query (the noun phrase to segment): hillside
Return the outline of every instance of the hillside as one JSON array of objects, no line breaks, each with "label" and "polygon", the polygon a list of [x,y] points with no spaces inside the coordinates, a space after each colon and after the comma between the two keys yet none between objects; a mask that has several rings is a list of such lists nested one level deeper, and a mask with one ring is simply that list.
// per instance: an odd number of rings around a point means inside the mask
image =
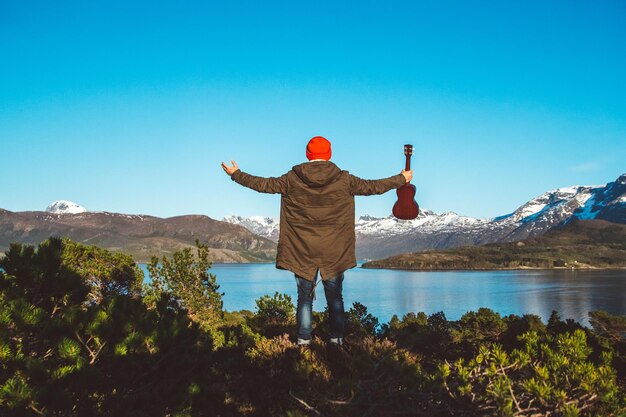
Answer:
[{"label": "hillside", "polygon": [[572,220],[565,225],[551,230],[543,236],[516,242],[492,244],[481,246],[469,246],[445,250],[436,250],[403,254],[363,264],[364,268],[392,268],[418,270],[513,269],[539,268],[543,269],[574,268],[626,268],[626,225],[608,222],[603,220]]},{"label": "hillside", "polygon": [[275,258],[277,244],[267,239],[255,235],[243,227],[212,219],[203,215],[188,215],[165,218],[143,215],[132,215],[104,212],[44,212],[40,211],[12,212],[0,208],[0,251],[6,251],[11,243],[37,244],[51,236],[67,237],[81,243],[94,245],[114,251],[131,254],[139,262],[149,261],[152,255],[160,256],[168,255],[187,247],[193,246],[197,238],[211,247],[211,257],[214,262],[269,262]]}]

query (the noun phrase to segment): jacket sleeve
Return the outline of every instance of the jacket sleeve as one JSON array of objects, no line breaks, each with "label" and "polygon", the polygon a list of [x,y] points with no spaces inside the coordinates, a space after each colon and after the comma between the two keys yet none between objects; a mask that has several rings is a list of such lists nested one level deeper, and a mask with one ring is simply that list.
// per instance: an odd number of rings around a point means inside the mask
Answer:
[{"label": "jacket sleeve", "polygon": [[401,174],[398,174],[387,178],[375,180],[366,180],[350,174],[350,189],[352,195],[369,195],[382,194],[392,189],[398,188],[406,183],[405,177]]},{"label": "jacket sleeve", "polygon": [[241,185],[262,193],[274,193],[287,194],[287,174],[285,174],[280,177],[270,177],[268,178],[251,175],[240,170],[236,170],[231,176],[231,179]]}]

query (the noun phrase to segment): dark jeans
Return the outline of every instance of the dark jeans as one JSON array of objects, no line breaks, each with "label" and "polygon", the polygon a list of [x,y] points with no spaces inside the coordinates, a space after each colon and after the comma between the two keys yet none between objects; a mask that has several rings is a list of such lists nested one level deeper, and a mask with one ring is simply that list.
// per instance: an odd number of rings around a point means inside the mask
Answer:
[{"label": "dark jeans", "polygon": [[[322,280],[328,307],[330,327],[330,338],[343,338],[345,326],[345,317],[342,293],[342,285],[344,277],[343,272],[336,277],[326,280]],[[317,274],[313,282],[295,275],[298,289],[297,314],[297,339],[311,340],[312,324],[312,306],[314,295],[314,286],[317,279]]]}]

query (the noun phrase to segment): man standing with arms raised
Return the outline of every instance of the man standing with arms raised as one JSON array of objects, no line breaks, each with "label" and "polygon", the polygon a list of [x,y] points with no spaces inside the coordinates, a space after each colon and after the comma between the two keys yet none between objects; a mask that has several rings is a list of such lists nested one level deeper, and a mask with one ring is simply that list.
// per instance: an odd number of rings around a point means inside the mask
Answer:
[{"label": "man standing with arms raised", "polygon": [[318,271],[321,275],[328,307],[330,326],[330,342],[339,345],[343,344],[345,321],[342,288],[345,271],[356,266],[355,247],[355,209],[354,196],[381,194],[404,185],[412,179],[412,171],[403,171],[399,174],[379,180],[364,180],[340,169],[330,160],[332,153],[330,141],[317,135],[309,141],[306,148],[307,162],[295,166],[283,176],[266,178],[251,175],[240,170],[235,162],[231,159],[232,167],[222,162],[222,167],[232,180],[244,186],[263,193],[281,193],[280,228],[276,264],[277,268],[292,271],[295,275],[298,291],[297,314],[297,344],[302,345],[310,344],[312,327],[312,307]]}]

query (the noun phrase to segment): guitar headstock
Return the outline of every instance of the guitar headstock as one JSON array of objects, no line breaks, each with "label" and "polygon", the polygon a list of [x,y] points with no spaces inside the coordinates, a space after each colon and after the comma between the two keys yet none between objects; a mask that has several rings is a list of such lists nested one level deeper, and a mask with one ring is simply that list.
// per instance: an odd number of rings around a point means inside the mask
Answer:
[{"label": "guitar headstock", "polygon": [[405,144],[404,147],[404,152],[405,156],[411,156],[413,151],[413,146],[410,144]]}]

